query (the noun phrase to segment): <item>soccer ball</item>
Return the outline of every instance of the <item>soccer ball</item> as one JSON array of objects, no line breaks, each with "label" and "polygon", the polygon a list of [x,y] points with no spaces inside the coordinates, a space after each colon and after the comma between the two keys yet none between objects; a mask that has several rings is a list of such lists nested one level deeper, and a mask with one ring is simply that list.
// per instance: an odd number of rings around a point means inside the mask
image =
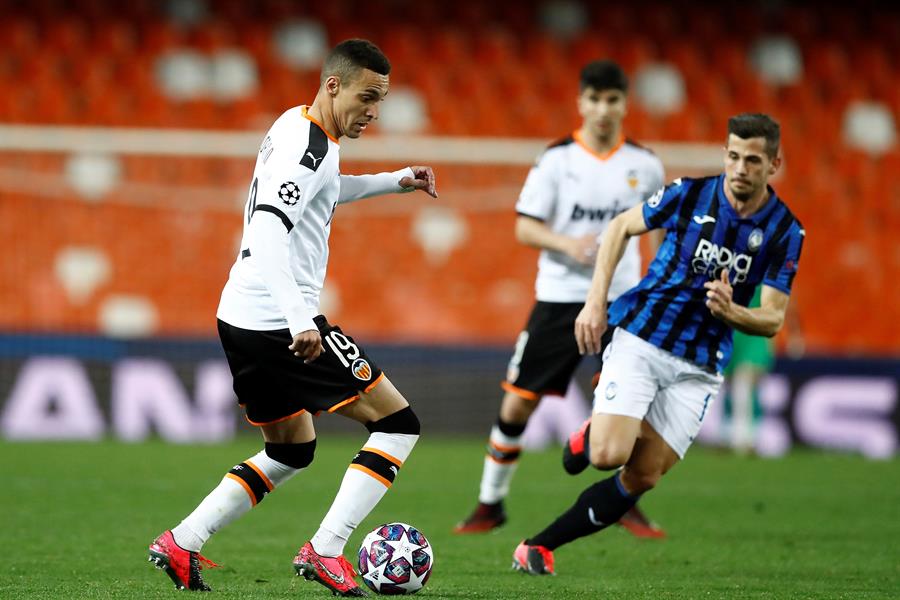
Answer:
[{"label": "soccer ball", "polygon": [[433,549],[423,534],[416,528],[404,523],[395,522],[379,526],[365,537],[359,550],[358,571],[366,585],[378,594],[410,594],[419,591],[429,579],[434,562]]}]

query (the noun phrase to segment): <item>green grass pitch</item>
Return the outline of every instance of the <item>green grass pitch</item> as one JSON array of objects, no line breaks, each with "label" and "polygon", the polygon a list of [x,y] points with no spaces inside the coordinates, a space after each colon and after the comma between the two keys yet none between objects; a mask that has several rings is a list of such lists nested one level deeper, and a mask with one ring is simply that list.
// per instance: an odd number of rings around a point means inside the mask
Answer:
[{"label": "green grass pitch", "polygon": [[[349,541],[349,559],[366,532],[384,521],[399,520],[417,525],[435,546],[435,572],[420,598],[900,598],[900,471],[897,461],[873,462],[852,456],[799,452],[779,460],[740,458],[696,447],[642,503],[648,513],[667,528],[668,540],[636,540],[618,526],[557,550],[557,577],[532,577],[510,571],[511,552],[520,539],[539,530],[572,502],[582,488],[601,476],[594,471],[570,478],[559,468],[559,449],[525,454],[508,500],[509,524],[492,535],[459,537],[449,531],[473,506],[480,473],[484,440],[424,437],[390,492]],[[179,446],[155,442],[140,444],[0,443],[0,464],[5,475],[0,493],[2,566],[0,573],[0,599],[144,598],[179,598],[168,578],[145,561],[147,545],[157,533],[174,525],[194,507],[232,465],[254,454],[261,444],[251,437],[223,445]],[[329,598],[325,588],[293,576],[290,562],[298,547],[311,536],[331,501],[347,464],[365,438],[323,435],[315,463],[209,542],[203,552],[223,567],[203,572],[217,599]]]}]

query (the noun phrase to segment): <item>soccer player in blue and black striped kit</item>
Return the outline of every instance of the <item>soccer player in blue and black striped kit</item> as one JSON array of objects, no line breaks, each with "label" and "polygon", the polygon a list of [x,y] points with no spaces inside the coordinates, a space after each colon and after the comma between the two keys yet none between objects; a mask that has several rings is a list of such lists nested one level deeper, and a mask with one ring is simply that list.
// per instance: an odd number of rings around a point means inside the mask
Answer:
[{"label": "soccer player in blue and black striped kit", "polygon": [[[779,167],[780,128],[774,120],[764,114],[742,114],[729,119],[724,173],[714,177],[676,180],[640,206],[634,207],[613,220],[603,238],[587,302],[575,322],[575,336],[582,355],[599,352],[601,336],[609,325],[615,327],[614,337],[605,351],[603,372],[595,390],[592,418],[564,449],[564,467],[573,474],[591,465],[600,470],[618,469],[614,475],[585,489],[572,506],[545,529],[523,541],[514,551],[514,568],[533,574],[553,574],[553,549],[613,524],[686,453],[723,381],[721,373],[731,354],[733,328],[752,335],[773,337],[782,326],[805,235],[800,223],[767,183]],[[607,309],[607,288],[628,239],[659,227],[667,232],[647,275],[638,285],[622,295]],[[746,308],[758,285],[762,285],[760,308]]]}]

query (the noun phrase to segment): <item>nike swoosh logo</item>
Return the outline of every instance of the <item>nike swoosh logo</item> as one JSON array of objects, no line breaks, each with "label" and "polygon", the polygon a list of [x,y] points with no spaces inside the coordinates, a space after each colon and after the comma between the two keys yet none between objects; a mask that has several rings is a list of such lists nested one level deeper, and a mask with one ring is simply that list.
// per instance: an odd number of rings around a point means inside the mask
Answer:
[{"label": "nike swoosh logo", "polygon": [[592,507],[589,507],[588,512],[588,517],[591,523],[596,526],[603,526],[606,524],[596,518]]},{"label": "nike swoosh logo", "polygon": [[326,574],[330,576],[333,581],[338,584],[344,583],[344,578],[343,574],[339,575],[336,575],[327,568],[320,560],[316,559],[318,565]]},{"label": "nike swoosh logo", "polygon": [[717,221],[714,217],[707,215],[701,217],[697,216],[693,217],[694,222],[701,225],[707,223],[714,223]]}]

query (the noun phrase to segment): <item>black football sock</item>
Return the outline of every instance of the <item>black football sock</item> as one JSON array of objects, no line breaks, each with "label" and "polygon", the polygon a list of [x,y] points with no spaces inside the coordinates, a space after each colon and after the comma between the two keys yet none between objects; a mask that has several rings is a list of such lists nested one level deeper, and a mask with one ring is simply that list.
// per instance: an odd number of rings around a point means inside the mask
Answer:
[{"label": "black football sock", "polygon": [[504,421],[499,415],[496,424],[499,430],[505,435],[511,437],[517,437],[522,435],[528,423],[518,424],[511,423]]},{"label": "black football sock", "polygon": [[543,546],[551,550],[584,536],[597,532],[618,521],[637,501],[639,495],[632,496],[627,493],[619,480],[619,472],[614,475],[585,489],[578,498],[575,504],[541,532],[525,541],[527,545]]}]

